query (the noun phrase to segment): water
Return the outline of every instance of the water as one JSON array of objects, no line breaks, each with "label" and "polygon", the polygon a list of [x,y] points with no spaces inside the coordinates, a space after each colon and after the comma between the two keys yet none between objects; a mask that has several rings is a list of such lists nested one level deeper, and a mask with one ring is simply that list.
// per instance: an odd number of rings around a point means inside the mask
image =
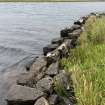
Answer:
[{"label": "water", "polygon": [[[85,2],[84,3],[80,2],[73,2],[69,3],[65,2],[67,3],[0,3],[0,105],[6,105],[4,98],[8,90],[15,80],[14,77],[18,75],[18,73],[21,73],[23,69],[18,66],[24,64],[23,65],[28,61],[27,58],[29,59],[32,55],[36,56],[42,54],[42,49],[45,45],[49,43],[52,38],[59,37],[59,32],[61,29],[72,25],[74,20],[76,20],[80,17],[85,15],[91,12],[105,12],[105,2],[98,2],[92,3],[94,2],[89,3]],[[22,64],[17,62],[23,61],[21,60],[24,59]],[[17,63],[18,65],[17,67],[16,65]]]}]

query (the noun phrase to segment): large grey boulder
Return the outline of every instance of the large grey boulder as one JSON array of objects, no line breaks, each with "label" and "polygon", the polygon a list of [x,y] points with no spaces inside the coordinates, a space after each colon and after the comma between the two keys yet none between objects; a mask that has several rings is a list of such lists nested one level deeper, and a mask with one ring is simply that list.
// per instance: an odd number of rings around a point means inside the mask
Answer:
[{"label": "large grey boulder", "polygon": [[40,57],[36,59],[36,60],[32,65],[30,69],[31,70],[29,71],[34,73],[34,76],[36,76],[40,73],[45,71],[46,69],[47,62],[45,58],[44,57]]},{"label": "large grey boulder", "polygon": [[34,72],[30,71],[32,72],[24,73],[20,74],[17,78],[17,84],[19,85],[31,87],[35,87],[36,82],[40,80],[40,79],[44,77],[45,73],[44,72],[40,72],[38,75],[34,75]]},{"label": "large grey boulder", "polygon": [[19,85],[26,86],[33,87],[33,86],[35,82],[34,80],[35,80],[34,74],[31,72],[27,73],[23,73],[18,76],[17,83]]},{"label": "large grey boulder", "polygon": [[7,96],[6,100],[7,100],[8,105],[33,105],[34,103],[39,97],[44,96],[44,93],[41,91],[37,89],[33,88],[31,88],[19,85],[13,85],[10,89]]},{"label": "large grey boulder", "polygon": [[42,79],[38,81],[36,85],[37,89],[39,89],[44,92],[47,93],[52,93],[53,89],[53,79],[50,77],[44,77],[46,78],[42,78]]},{"label": "large grey boulder", "polygon": [[68,33],[72,32],[73,31],[69,28],[66,28],[60,31],[61,38],[62,37],[63,38],[68,37]]},{"label": "large grey boulder", "polygon": [[34,105],[49,105],[48,101],[43,97],[40,98],[36,101]]},{"label": "large grey boulder", "polygon": [[57,75],[54,77],[55,83],[55,88],[57,84],[59,86],[62,88],[62,90],[63,88],[66,93],[66,90],[70,89],[70,79],[69,74],[67,74],[64,70],[60,70],[62,71]]},{"label": "large grey boulder", "polygon": [[68,33],[72,33],[74,31],[78,29],[81,29],[81,26],[79,24],[75,24],[70,27],[72,28],[66,28],[60,31],[60,34],[62,38],[68,37]]},{"label": "large grey boulder", "polygon": [[58,74],[59,70],[59,63],[57,61],[56,63],[52,63],[48,68],[46,71],[46,74],[50,76],[54,76]]}]

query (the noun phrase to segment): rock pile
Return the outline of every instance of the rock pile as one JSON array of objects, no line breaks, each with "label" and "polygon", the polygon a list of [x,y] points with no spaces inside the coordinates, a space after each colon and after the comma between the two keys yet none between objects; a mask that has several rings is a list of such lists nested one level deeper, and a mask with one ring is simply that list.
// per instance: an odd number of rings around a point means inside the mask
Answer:
[{"label": "rock pile", "polygon": [[8,104],[9,105],[74,105],[76,102],[75,95],[73,91],[73,84],[71,79],[69,75],[60,67],[59,63],[59,59],[60,59],[63,57],[67,57],[71,48],[73,48],[76,46],[76,42],[78,38],[83,30],[83,26],[90,15],[94,15],[99,17],[100,16],[105,15],[103,14],[98,15],[94,13],[91,13],[91,14],[87,16],[83,17],[76,21],[75,21],[73,26],[72,27],[61,30],[60,33],[61,37],[53,39],[51,42],[52,43],[48,45],[43,48],[43,54],[41,57],[37,57],[32,63],[27,66],[26,67],[26,73],[22,73],[22,74],[18,76],[17,83],[12,86],[8,92],[8,94],[6,100]]}]

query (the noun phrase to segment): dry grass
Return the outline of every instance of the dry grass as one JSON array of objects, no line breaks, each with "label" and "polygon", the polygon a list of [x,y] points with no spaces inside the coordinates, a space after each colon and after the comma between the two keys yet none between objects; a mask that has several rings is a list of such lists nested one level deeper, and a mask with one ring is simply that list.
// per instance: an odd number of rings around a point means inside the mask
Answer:
[{"label": "dry grass", "polygon": [[64,65],[66,70],[72,71],[72,78],[74,82],[74,86],[77,100],[78,101],[78,105],[105,105],[105,17],[99,18],[91,17],[87,22],[85,26],[85,31],[81,36],[78,42],[81,45],[77,46],[77,48],[72,50],[71,52],[71,56],[67,59],[63,59],[61,63]]}]

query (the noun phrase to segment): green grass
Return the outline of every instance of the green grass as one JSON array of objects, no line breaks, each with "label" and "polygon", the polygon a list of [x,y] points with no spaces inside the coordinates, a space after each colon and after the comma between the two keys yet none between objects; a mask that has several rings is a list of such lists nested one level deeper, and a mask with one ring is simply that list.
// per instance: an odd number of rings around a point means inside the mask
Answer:
[{"label": "green grass", "polygon": [[105,17],[100,18],[90,17],[87,22],[85,26],[85,30],[82,34],[78,41],[78,45],[79,44],[76,48],[72,50],[69,58],[67,59],[62,59],[61,63],[65,68],[66,71],[71,72],[72,70],[72,77],[74,84],[75,93],[78,103],[77,105],[105,105]]}]

